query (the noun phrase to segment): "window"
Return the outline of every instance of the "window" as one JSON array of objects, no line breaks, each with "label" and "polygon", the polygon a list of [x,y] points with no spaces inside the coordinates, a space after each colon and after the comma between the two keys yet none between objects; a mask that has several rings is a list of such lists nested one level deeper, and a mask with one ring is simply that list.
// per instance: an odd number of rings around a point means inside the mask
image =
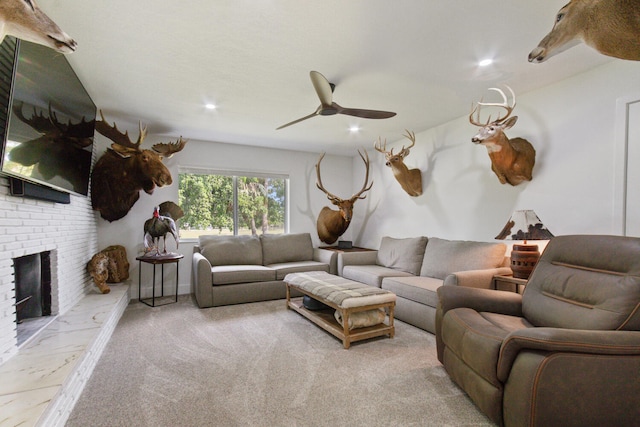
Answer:
[{"label": "window", "polygon": [[288,213],[288,177],[283,175],[260,175],[220,173],[187,170],[179,173],[179,204],[184,211],[184,217],[178,222],[181,239],[196,238],[201,235],[243,235],[280,234],[288,231],[287,217]]}]

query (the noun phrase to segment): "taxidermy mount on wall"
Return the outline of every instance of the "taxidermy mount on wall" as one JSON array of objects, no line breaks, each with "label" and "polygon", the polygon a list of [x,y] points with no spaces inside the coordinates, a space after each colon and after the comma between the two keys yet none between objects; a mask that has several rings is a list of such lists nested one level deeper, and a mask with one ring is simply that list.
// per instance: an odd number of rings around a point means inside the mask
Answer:
[{"label": "taxidermy mount on wall", "polygon": [[582,42],[595,49],[604,55],[629,60],[640,60],[640,0],[572,0],[557,12],[555,23],[551,31],[542,39],[537,47],[531,51],[528,57],[529,62],[539,63]]},{"label": "taxidermy mount on wall", "polygon": [[77,44],[73,39],[58,27],[56,23],[47,16],[37,5],[34,0],[0,0],[0,42],[4,41],[4,36],[9,35],[32,42],[43,45],[62,53],[71,53],[75,51]]},{"label": "taxidermy mount on wall", "polygon": [[160,255],[159,246],[159,239],[163,238],[164,248],[163,254],[167,254],[166,235],[170,234],[174,237],[176,244],[176,248],[179,244],[178,229],[175,222],[184,216],[182,208],[173,202],[167,201],[155,207],[152,218],[145,221],[144,226],[144,243],[146,255],[151,255],[153,256]]},{"label": "taxidermy mount on wall", "polygon": [[368,155],[365,150],[363,155],[358,149],[358,153],[365,164],[366,170],[364,183],[360,191],[354,194],[348,199],[342,199],[327,191],[322,183],[320,168],[320,164],[325,155],[324,152],[320,157],[318,162],[315,166],[317,175],[317,180],[316,184],[319,189],[324,192],[333,205],[337,206],[339,210],[333,210],[326,206],[320,212],[317,219],[317,229],[318,235],[321,241],[328,244],[334,243],[347,229],[352,218],[353,210],[353,206],[356,200],[366,198],[366,195],[361,195],[372,187],[374,181],[369,182],[369,167],[370,163]]},{"label": "taxidermy mount on wall", "polygon": [[393,153],[393,147],[390,151],[386,151],[386,138],[383,144],[380,139],[374,144],[374,148],[381,153],[385,155],[386,165],[390,167],[396,180],[399,182],[404,191],[413,197],[421,195],[423,191],[422,186],[422,173],[418,168],[410,169],[404,164],[404,159],[410,154],[410,150],[415,144],[415,133],[406,130],[407,134],[403,136],[411,141],[411,145],[404,147],[396,154]]},{"label": "taxidermy mount on wall", "polygon": [[[507,97],[503,91],[497,88],[488,89],[498,92],[503,99],[503,103],[492,103],[478,102],[469,115],[470,123],[480,127],[479,131],[472,139],[473,143],[484,145],[487,149],[492,165],[492,169],[502,184],[507,183],[514,186],[519,184],[523,181],[530,181],[532,177],[532,172],[535,162],[535,150],[529,141],[522,138],[508,138],[504,132],[515,124],[518,116],[509,117],[514,109],[516,100],[514,92],[507,86],[512,96],[512,102],[510,106]],[[492,121],[490,115],[485,124],[480,122],[480,110],[482,106],[497,107],[506,109],[506,114]],[[472,116],[477,112],[476,119]]]},{"label": "taxidermy mount on wall", "polygon": [[156,186],[160,187],[172,184],[172,178],[170,172],[162,162],[163,157],[169,157],[183,149],[187,141],[180,137],[176,143],[160,143],[152,145],[152,150],[139,148],[147,133],[146,129],[139,125],[139,136],[136,143],[131,142],[127,132],[123,133],[118,130],[115,124],[110,127],[100,110],[101,120],[96,122],[96,131],[114,142],[111,146],[99,159],[94,167],[91,177],[91,196],[93,209],[98,210],[103,218],[111,222],[124,217],[139,198],[139,191],[143,190],[148,194],[152,194]]}]

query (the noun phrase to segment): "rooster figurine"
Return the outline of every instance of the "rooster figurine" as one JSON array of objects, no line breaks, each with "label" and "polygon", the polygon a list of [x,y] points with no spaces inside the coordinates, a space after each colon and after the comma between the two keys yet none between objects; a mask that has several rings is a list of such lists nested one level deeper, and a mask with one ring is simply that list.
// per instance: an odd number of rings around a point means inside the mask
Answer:
[{"label": "rooster figurine", "polygon": [[162,237],[164,244],[164,249],[163,254],[167,254],[166,235],[172,234],[176,242],[177,247],[179,243],[179,240],[177,227],[175,221],[183,216],[183,212],[181,208],[173,202],[167,201],[154,208],[153,217],[144,222],[144,240],[145,252],[150,253],[155,249],[155,255],[160,256],[159,245],[159,241]]}]

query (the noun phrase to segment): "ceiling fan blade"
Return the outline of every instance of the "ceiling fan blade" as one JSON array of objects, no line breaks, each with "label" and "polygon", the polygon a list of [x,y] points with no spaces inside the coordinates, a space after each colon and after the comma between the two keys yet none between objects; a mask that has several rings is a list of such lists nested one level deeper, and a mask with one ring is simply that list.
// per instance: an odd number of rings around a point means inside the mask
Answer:
[{"label": "ceiling fan blade", "polygon": [[311,71],[310,76],[312,83],[319,98],[323,106],[330,106],[332,103],[332,90],[331,85],[327,79],[320,73],[316,71]]},{"label": "ceiling fan blade", "polygon": [[396,115],[396,113],[392,112],[376,110],[361,109],[347,108],[343,108],[338,106],[337,114],[342,114],[354,116],[362,118],[375,119],[384,119],[392,117]]},{"label": "ceiling fan blade", "polygon": [[280,130],[281,129],[300,122],[313,117],[317,115],[318,114],[317,111],[308,115],[293,121],[278,127],[276,130]]}]

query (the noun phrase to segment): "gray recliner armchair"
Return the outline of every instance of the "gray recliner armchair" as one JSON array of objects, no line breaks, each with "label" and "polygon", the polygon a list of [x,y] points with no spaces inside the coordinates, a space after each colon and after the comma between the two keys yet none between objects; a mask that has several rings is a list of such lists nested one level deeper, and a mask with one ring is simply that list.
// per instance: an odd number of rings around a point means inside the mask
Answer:
[{"label": "gray recliner armchair", "polygon": [[450,376],[488,417],[499,425],[512,426],[611,426],[640,425],[640,239],[627,237],[575,235],[554,237],[549,243],[532,274],[522,295],[510,292],[449,286],[438,288],[439,304],[436,315],[436,334],[438,357]]}]

